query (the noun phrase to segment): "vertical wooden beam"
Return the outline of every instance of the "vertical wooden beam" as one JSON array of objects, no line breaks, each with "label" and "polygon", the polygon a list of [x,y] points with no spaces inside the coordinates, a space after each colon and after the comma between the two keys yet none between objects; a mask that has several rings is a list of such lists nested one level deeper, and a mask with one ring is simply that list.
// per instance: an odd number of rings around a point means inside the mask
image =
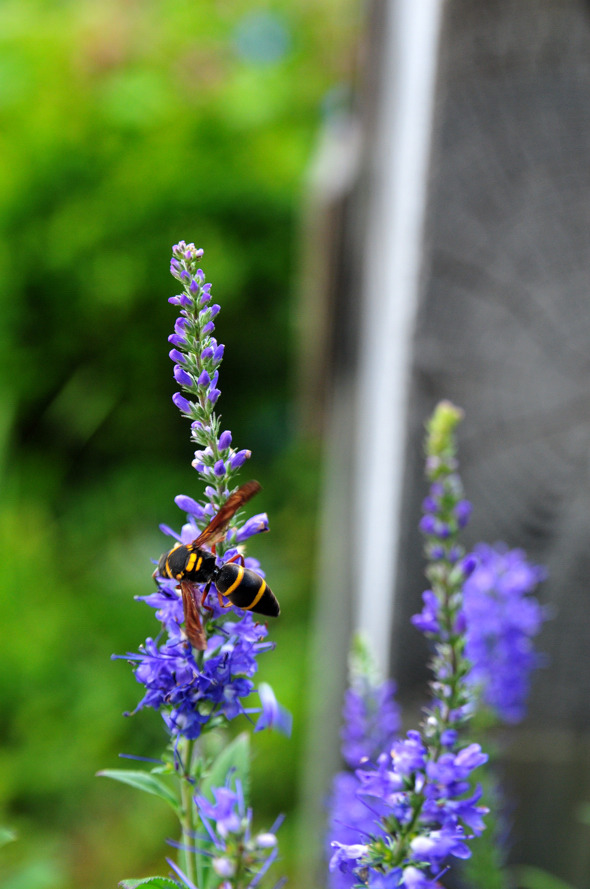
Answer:
[{"label": "vertical wooden beam", "polygon": [[358,603],[355,623],[369,638],[378,667],[387,671],[393,614],[394,582],[399,534],[412,343],[422,258],[423,237],[442,0],[396,0],[388,5],[383,37],[383,68],[379,87],[375,130],[371,135],[369,201],[365,247],[356,426],[355,501],[355,545],[359,548],[354,585]]}]

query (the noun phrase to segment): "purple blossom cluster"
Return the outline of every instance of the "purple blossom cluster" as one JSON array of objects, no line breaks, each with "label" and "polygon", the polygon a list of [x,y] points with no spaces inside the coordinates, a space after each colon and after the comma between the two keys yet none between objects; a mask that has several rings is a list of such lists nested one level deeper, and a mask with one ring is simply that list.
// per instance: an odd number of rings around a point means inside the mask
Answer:
[{"label": "purple blossom cluster", "polygon": [[514,723],[524,719],[532,671],[542,664],[542,658],[534,649],[533,639],[539,632],[548,615],[547,611],[532,594],[538,583],[545,578],[545,569],[530,564],[521,550],[510,550],[502,545],[491,546],[480,543],[471,554],[477,563],[464,585],[464,611],[466,626],[466,641],[465,654],[472,667],[466,680],[479,689],[484,702],[505,722]]},{"label": "purple blossom cluster", "polygon": [[[405,737],[388,742],[377,755],[357,768],[354,776],[357,786],[348,781],[339,783],[335,797],[345,815],[349,813],[347,826],[353,828],[345,840],[334,839],[330,868],[335,888],[366,885],[372,889],[421,889],[437,885],[450,857],[467,858],[471,854],[467,842],[484,829],[483,816],[488,810],[480,804],[481,790],[472,786],[472,772],[488,760],[478,744],[460,745],[459,727],[470,714],[473,694],[464,680],[468,667],[464,654],[462,591],[466,576],[474,569],[474,560],[465,559],[457,535],[469,519],[470,507],[463,494],[454,453],[454,429],[461,415],[451,404],[440,404],[430,423],[427,444],[427,474],[431,483],[421,527],[426,538],[427,576],[432,586],[424,596],[425,608],[414,622],[434,641],[432,701],[419,731],[409,731]],[[353,809],[352,794],[366,809]],[[363,748],[355,736],[355,751]]]},{"label": "purple blossom cluster", "polygon": [[[261,713],[260,707],[245,707],[243,701],[255,690],[252,678],[258,670],[257,655],[274,647],[266,640],[267,628],[256,623],[248,611],[238,620],[232,620],[220,607],[215,596],[208,597],[213,617],[205,651],[199,664],[182,631],[183,612],[181,603],[171,581],[161,584],[158,592],[141,598],[153,607],[166,632],[163,642],[148,638],[137,653],[129,653],[126,658],[136,663],[135,678],[146,687],[146,692],[136,709],[149,706],[160,711],[168,729],[173,736],[181,735],[189,739],[196,739],[208,724],[216,724],[222,716],[229,721],[242,714]],[[260,720],[267,724],[276,702],[266,696]],[[272,716],[272,722],[280,728],[286,727],[288,717],[279,709],[279,716]]]},{"label": "purple blossom cluster", "polygon": [[246,807],[241,782],[236,778],[234,791],[228,786],[213,789],[214,802],[203,796],[197,796],[195,800],[200,820],[206,834],[204,838],[208,844],[207,854],[211,857],[211,867],[220,880],[219,889],[232,889],[236,885],[249,889],[256,887],[278,856],[278,848],[276,832],[283,819],[281,815],[267,832],[255,833],[252,828],[252,810]]},{"label": "purple blossom cluster", "polygon": [[[134,665],[136,679],[145,687],[145,693],[136,710],[149,706],[160,711],[171,736],[193,739],[223,719],[230,720],[241,714],[260,713],[258,728],[274,726],[287,733],[290,729],[290,715],[279,706],[269,686],[260,689],[261,706],[245,706],[244,700],[254,691],[253,678],[258,669],[257,656],[275,646],[266,639],[268,632],[265,625],[256,623],[250,612],[222,606],[215,591],[211,592],[205,583],[199,586],[203,622],[207,630],[207,646],[204,652],[195,652],[186,637],[183,627],[183,605],[176,581],[157,577],[158,592],[140,598],[155,609],[163,630],[156,639],[148,638],[138,652],[126,656]],[[230,493],[233,477],[250,455],[250,451],[231,448],[232,436],[228,430],[222,432],[214,408],[220,394],[218,387],[219,367],[225,349],[212,336],[219,305],[211,305],[211,288],[198,264],[204,251],[182,241],[173,247],[170,273],[183,284],[184,292],[168,300],[181,309],[170,339],[173,346],[170,356],[174,362],[174,377],[189,398],[177,392],[173,399],[180,411],[191,419],[191,437],[199,446],[192,465],[205,483],[206,501],[201,503],[186,494],[175,497],[175,503],[186,513],[186,521],[179,534],[164,524],[160,529],[180,543],[189,544],[197,538]],[[264,577],[258,561],[243,555],[243,544],[249,537],[268,530],[268,517],[261,512],[240,524],[236,516],[231,520],[225,540],[218,543],[215,551],[218,567],[240,553],[246,566]]]},{"label": "purple blossom cluster", "polygon": [[341,731],[341,749],[344,760],[350,769],[358,768],[363,761],[374,760],[399,732],[401,722],[399,708],[395,699],[395,683],[389,680],[382,682],[374,682],[367,676],[357,676],[351,686],[345,693],[343,712],[343,727]]},{"label": "purple blossom cluster", "polygon": [[466,841],[481,833],[484,828],[483,816],[488,810],[480,804],[481,788],[471,789],[470,774],[488,758],[477,743],[457,749],[457,731],[449,728],[443,733],[441,746],[431,746],[419,731],[409,731],[406,737],[395,741],[370,764],[336,782],[332,806],[332,847],[334,852],[330,862],[331,886],[340,889],[357,885],[360,874],[368,886],[386,886],[416,889],[434,885],[448,857],[468,858],[470,851]]},{"label": "purple blossom cluster", "polygon": [[[443,561],[463,572],[462,607],[456,610],[450,633],[463,635],[464,641],[463,653],[470,666],[466,679],[467,684],[476,689],[481,699],[503,722],[514,723],[524,719],[532,671],[542,664],[542,658],[534,649],[533,641],[548,616],[547,611],[532,594],[538,584],[546,576],[543,568],[530,564],[521,550],[510,550],[504,545],[480,544],[466,557],[462,550],[449,542],[455,529],[462,529],[469,517],[472,505],[462,498],[448,511],[449,485],[436,480],[423,504],[425,513],[419,525],[427,537],[427,553],[430,559]],[[423,609],[412,618],[413,625],[431,638],[441,638],[445,631],[441,623],[440,600],[431,588],[423,593]],[[456,479],[450,484],[457,494],[461,490]]]},{"label": "purple blossom cluster", "polygon": [[482,790],[472,785],[472,773],[489,759],[478,743],[460,744],[460,728],[473,715],[477,693],[507,721],[522,719],[532,669],[540,663],[531,643],[547,614],[531,594],[545,572],[529,564],[521,551],[481,545],[466,557],[458,536],[470,518],[471,506],[464,496],[454,451],[454,430],[461,412],[446,402],[436,409],[428,429],[426,470],[430,483],[420,527],[425,537],[426,574],[431,586],[423,595],[423,610],[413,618],[413,624],[433,642],[431,702],[419,731],[409,731],[404,738],[382,739],[393,726],[389,703],[382,707],[383,723],[368,720],[354,689],[346,696],[343,754],[355,772],[337,775],[331,801],[331,889],[346,889],[361,885],[376,889],[422,889],[437,886],[450,858],[467,859],[471,854],[468,841],[482,832],[487,808],[480,804]]},{"label": "purple blossom cluster", "polygon": [[[179,864],[167,858],[174,876],[124,880],[120,885],[128,887],[151,883],[184,889],[255,889],[279,853],[275,833],[281,819],[268,832],[255,834],[252,829],[252,812],[246,805],[243,789],[235,774],[247,774],[248,748],[239,738],[225,747],[212,762],[202,756],[198,739],[205,732],[244,714],[251,721],[256,713],[255,731],[273,727],[290,735],[291,715],[278,704],[272,688],[264,682],[254,686],[259,654],[272,648],[266,625],[257,623],[250,610],[237,608],[217,590],[218,571],[227,561],[239,562],[233,589],[245,578],[238,571],[242,565],[264,578],[258,561],[245,556],[245,543],[251,536],[268,531],[268,518],[264,512],[243,520],[235,507],[246,503],[260,487],[256,482],[246,485],[211,526],[211,522],[235,490],[234,476],[249,457],[251,451],[234,449],[230,430],[222,430],[214,408],[220,396],[219,367],[225,349],[213,336],[219,306],[211,303],[211,288],[198,264],[204,252],[183,241],[174,246],[170,273],[183,284],[183,292],[169,300],[181,310],[170,339],[174,378],[182,390],[173,396],[174,404],[191,420],[191,439],[197,446],[192,464],[205,488],[202,502],[182,493],[174,501],[187,517],[180,532],[161,524],[161,531],[171,539],[154,572],[157,590],[140,598],[153,608],[162,628],[155,638],[148,638],[138,651],[126,655],[145,694],[135,710],[151,707],[160,712],[170,736],[170,754],[150,771],[108,770],[104,774],[156,794],[173,806],[180,823],[181,841],[168,841],[179,851]],[[177,781],[177,794],[173,794],[163,774]],[[225,786],[211,789],[225,778]]]},{"label": "purple blossom cluster", "polygon": [[[345,692],[341,751],[349,771],[342,771],[336,774],[333,780],[329,803],[328,846],[331,854],[333,841],[345,846],[357,844],[359,838],[383,833],[374,811],[359,794],[362,784],[355,771],[364,763],[376,760],[380,753],[392,744],[400,729],[400,713],[395,697],[395,685],[392,681],[377,682],[368,671],[353,675],[350,688]],[[356,876],[350,871],[336,867],[329,872],[329,889],[349,889],[356,883]]]},{"label": "purple blossom cluster", "polygon": [[[194,835],[195,846],[193,852],[207,863],[202,865],[204,885],[214,885],[219,889],[255,889],[278,856],[278,845],[276,833],[283,820],[282,815],[277,819],[269,831],[257,833],[252,830],[252,809],[246,806],[242,784],[239,779],[233,778],[234,790],[228,785],[232,782],[231,775],[226,786],[211,788],[212,799],[198,793],[193,800],[202,831]],[[190,877],[172,859],[166,859],[179,881],[174,884],[187,889],[198,889]]]},{"label": "purple blossom cluster", "polygon": [[333,844],[335,851],[330,864],[330,870],[358,874],[359,869],[366,868],[368,885],[381,884],[387,876],[387,885],[417,889],[433,885],[448,856],[467,858],[470,853],[466,841],[484,829],[483,816],[488,810],[479,804],[481,789],[471,791],[470,776],[472,771],[488,760],[479,745],[474,743],[454,752],[456,732],[448,732],[447,746],[435,752],[425,743],[420,732],[410,730],[406,737],[395,742],[388,751],[379,756],[376,766],[356,771],[360,786],[357,795],[380,822],[382,828],[380,836],[373,831],[369,841],[351,846],[337,842]]}]

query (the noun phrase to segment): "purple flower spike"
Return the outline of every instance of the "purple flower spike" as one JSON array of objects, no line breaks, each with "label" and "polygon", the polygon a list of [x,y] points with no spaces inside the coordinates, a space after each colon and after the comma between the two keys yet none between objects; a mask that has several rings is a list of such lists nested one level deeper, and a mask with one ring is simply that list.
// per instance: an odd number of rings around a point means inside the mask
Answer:
[{"label": "purple flower spike", "polygon": [[[179,533],[165,525],[160,527],[169,536],[167,554],[152,562],[156,587],[140,597],[155,613],[159,628],[141,646],[126,655],[142,688],[141,699],[134,712],[149,707],[159,711],[168,733],[177,776],[186,786],[197,785],[203,772],[202,759],[186,743],[243,715],[259,731],[271,727],[290,734],[292,721],[290,714],[279,705],[269,685],[257,687],[258,655],[275,647],[268,639],[267,623],[258,623],[251,610],[236,607],[228,598],[223,602],[210,581],[215,564],[220,567],[245,549],[235,540],[268,529],[266,514],[255,516],[240,529],[235,514],[218,524],[201,549],[193,548],[203,529],[237,488],[235,474],[250,452],[245,450],[234,453],[231,432],[223,430],[214,406],[220,394],[218,366],[224,351],[212,334],[219,305],[210,305],[211,289],[197,263],[203,251],[181,240],[175,247],[170,269],[185,291],[171,300],[179,309],[174,331],[169,338],[174,378],[183,390],[172,395],[174,404],[189,420],[195,467],[206,486],[202,502],[180,493],[174,500],[187,517]],[[215,800],[198,797],[192,801],[191,820],[195,832],[184,827],[182,843],[172,843],[185,853],[188,870],[192,855],[208,855],[209,861],[204,872],[219,889],[230,889],[236,879],[249,889],[258,887],[278,854],[275,825],[269,831],[255,832],[240,782],[231,768],[222,787],[211,788]],[[170,861],[178,885],[196,889],[191,880]],[[265,578],[257,561],[243,554],[241,564]],[[197,867],[201,889],[203,876]]]}]

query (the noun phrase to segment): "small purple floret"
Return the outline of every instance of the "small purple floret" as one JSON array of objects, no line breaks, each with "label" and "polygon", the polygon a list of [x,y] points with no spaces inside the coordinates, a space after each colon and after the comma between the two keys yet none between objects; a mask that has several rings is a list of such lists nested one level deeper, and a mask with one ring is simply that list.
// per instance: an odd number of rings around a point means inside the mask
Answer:
[{"label": "small purple floret", "polygon": [[181,412],[189,414],[191,413],[191,403],[179,393],[174,393],[172,397],[173,402],[175,405]]},{"label": "small purple floret", "polygon": [[218,447],[220,451],[228,449],[231,444],[232,436],[231,432],[226,430],[227,431],[222,432],[219,438],[218,443]]},{"label": "small purple floret", "polygon": [[177,364],[174,368],[173,372],[175,380],[182,386],[186,388],[192,386],[193,382],[192,378],[181,366]]},{"label": "small purple floret", "polygon": [[251,451],[243,449],[239,451],[233,455],[230,459],[230,465],[233,470],[237,469],[242,466],[251,455]]}]

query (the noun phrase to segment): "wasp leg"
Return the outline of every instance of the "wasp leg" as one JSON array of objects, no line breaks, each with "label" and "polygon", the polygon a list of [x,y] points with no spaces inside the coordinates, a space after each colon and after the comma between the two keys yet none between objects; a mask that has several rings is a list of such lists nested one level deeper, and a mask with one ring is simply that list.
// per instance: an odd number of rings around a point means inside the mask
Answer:
[{"label": "wasp leg", "polygon": [[[245,561],[243,555],[240,553],[235,553],[237,554],[227,560],[226,564],[232,563],[240,559],[242,567],[246,566],[245,565]],[[227,608],[231,607],[231,602],[229,601],[225,603],[222,598],[223,594],[218,590],[217,591],[218,599],[219,603],[222,608]]]},{"label": "wasp leg", "polygon": [[212,581],[209,581],[204,591],[202,599],[202,607],[208,611],[213,612],[213,608],[206,603],[206,599],[210,589]]}]

